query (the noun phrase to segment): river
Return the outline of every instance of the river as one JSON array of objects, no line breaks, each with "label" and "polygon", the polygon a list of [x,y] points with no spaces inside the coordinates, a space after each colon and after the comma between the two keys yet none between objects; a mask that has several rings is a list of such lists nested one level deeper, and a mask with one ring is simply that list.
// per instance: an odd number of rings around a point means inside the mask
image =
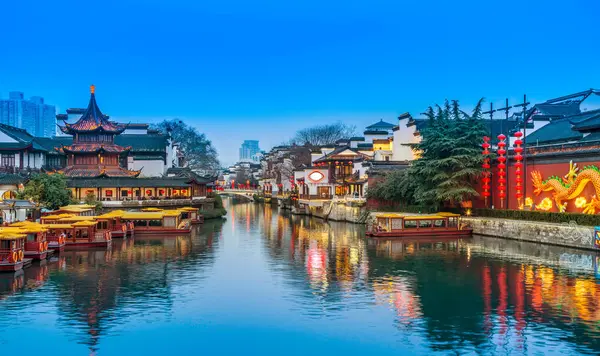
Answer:
[{"label": "river", "polygon": [[600,259],[592,252],[480,237],[464,240],[407,242],[367,240],[362,226],[293,216],[274,208],[226,199],[227,221],[208,221],[187,237],[139,238],[116,240],[111,250],[69,251],[42,264],[36,264],[17,275],[0,274],[0,350],[5,354],[49,352],[64,355],[161,355],[174,353],[191,354],[372,355],[423,354],[596,354],[600,352],[600,290],[598,270]]}]

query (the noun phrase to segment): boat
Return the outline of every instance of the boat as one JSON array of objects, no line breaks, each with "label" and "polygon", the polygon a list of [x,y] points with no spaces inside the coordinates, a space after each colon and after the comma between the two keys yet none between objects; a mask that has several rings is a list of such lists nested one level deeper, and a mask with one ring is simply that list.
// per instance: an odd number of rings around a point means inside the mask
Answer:
[{"label": "boat", "polygon": [[472,234],[472,229],[464,225],[460,220],[460,214],[448,213],[439,213],[431,215],[407,215],[391,213],[376,215],[376,222],[367,230],[367,236],[382,238],[423,238],[470,237]]},{"label": "boat", "polygon": [[0,272],[14,272],[22,269],[26,260],[24,257],[24,249],[26,236],[25,234],[21,234],[2,228],[0,231]]},{"label": "boat", "polygon": [[43,224],[49,230],[48,234],[54,238],[62,236],[65,237],[65,247],[70,248],[105,247],[110,246],[112,241],[112,236],[111,231],[98,231],[97,226],[98,221],[96,216],[85,216],[69,214],[60,214],[47,216],[41,218]]},{"label": "boat", "polygon": [[34,260],[44,260],[48,256],[49,250],[49,244],[46,238],[46,233],[47,229],[42,225],[36,222],[25,221],[12,224],[4,230],[11,229],[17,233],[26,235],[26,240],[24,248],[24,254],[25,258],[30,258]]},{"label": "boat", "polygon": [[134,231],[134,235],[165,234],[183,234],[191,232],[191,225],[190,221],[182,218],[182,211],[178,210],[162,210],[164,211],[138,212],[125,212],[120,219],[133,223]]},{"label": "boat", "polygon": [[110,231],[112,235],[112,238],[124,238],[128,236],[133,236],[133,224],[130,222],[123,221],[122,217],[126,212],[122,210],[114,210],[109,212],[102,215],[96,217],[98,223],[97,227],[98,231]]},{"label": "boat", "polygon": [[65,213],[72,214],[80,216],[94,216],[96,207],[94,205],[84,204],[77,204],[75,205],[69,205],[61,207],[54,211],[49,214],[60,214]]},{"label": "boat", "polygon": [[184,207],[179,209],[182,213],[182,218],[185,219],[190,219],[191,224],[200,224],[204,222],[204,218],[202,214],[201,215],[198,208],[190,207]]}]

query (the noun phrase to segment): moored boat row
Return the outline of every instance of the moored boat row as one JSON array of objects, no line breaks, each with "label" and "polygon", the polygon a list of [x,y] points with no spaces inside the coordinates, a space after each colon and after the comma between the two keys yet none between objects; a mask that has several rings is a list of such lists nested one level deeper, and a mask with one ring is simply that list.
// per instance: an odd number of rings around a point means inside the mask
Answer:
[{"label": "moored boat row", "polygon": [[144,211],[132,211],[114,210],[98,216],[91,214],[93,206],[84,205],[74,205],[60,208],[41,217],[40,222],[22,221],[0,228],[0,271],[16,271],[32,260],[44,260],[52,252],[61,252],[66,248],[84,248],[107,247],[111,245],[113,238],[148,234],[153,235],[186,234],[191,232],[191,225],[203,222],[203,218],[198,209],[189,207],[180,209],[166,210],[151,208]]}]

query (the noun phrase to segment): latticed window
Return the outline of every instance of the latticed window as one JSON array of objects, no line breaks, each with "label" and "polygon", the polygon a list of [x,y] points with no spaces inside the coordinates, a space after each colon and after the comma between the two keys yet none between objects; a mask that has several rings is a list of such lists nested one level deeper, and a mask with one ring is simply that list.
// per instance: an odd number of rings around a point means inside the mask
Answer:
[{"label": "latticed window", "polygon": [[4,167],[14,167],[15,165],[15,155],[13,154],[2,154],[1,161],[1,165]]}]

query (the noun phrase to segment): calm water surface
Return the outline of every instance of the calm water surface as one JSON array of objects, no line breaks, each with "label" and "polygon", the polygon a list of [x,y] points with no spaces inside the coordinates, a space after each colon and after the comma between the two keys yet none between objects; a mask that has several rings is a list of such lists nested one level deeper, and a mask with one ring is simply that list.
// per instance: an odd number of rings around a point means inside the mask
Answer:
[{"label": "calm water surface", "polygon": [[598,283],[598,256],[589,252],[486,238],[446,241],[397,242],[365,240],[362,226],[295,217],[268,207],[226,201],[229,213],[227,221],[211,221],[198,228],[191,237],[138,238],[115,242],[111,250],[68,252],[41,265],[34,265],[18,275],[0,274],[0,348],[2,355],[29,352],[57,352],[63,355],[160,355],[176,353],[316,355],[415,354],[600,354],[600,287]]}]

